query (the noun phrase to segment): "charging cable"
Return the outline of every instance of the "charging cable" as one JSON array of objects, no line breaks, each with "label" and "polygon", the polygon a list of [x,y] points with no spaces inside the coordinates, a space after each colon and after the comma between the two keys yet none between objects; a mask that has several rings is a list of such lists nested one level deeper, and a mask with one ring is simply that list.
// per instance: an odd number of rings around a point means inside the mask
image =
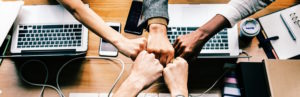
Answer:
[{"label": "charging cable", "polygon": [[[60,74],[64,68],[65,66],[74,61],[80,59],[104,59],[114,61],[119,61],[122,67],[122,68],[118,76],[114,82],[109,92],[109,94],[108,96],[110,97],[111,94],[116,85],[122,76],[124,72],[125,66],[124,62],[121,59],[108,57],[91,56],[87,56],[85,57],[80,57],[74,58],[68,61],[61,66],[58,71],[56,77],[56,88],[55,86],[46,84],[48,80],[48,70],[47,66],[43,61],[39,60],[30,60],[23,63],[20,68],[19,74],[21,79],[26,83],[33,86],[37,86],[42,87],[41,94],[40,92],[40,97],[43,97],[44,91],[46,86],[53,89],[58,93],[60,97],[65,97],[59,85],[59,78]],[[22,74],[21,75],[22,70],[26,64],[33,63],[31,62],[36,62],[41,63],[44,67],[46,71],[46,75],[45,79],[44,84],[40,84],[31,82],[25,79]],[[16,58],[13,56],[0,56],[0,58]]]},{"label": "charging cable", "polygon": [[[123,61],[117,58],[105,57],[91,56],[88,56],[84,57],[80,57],[74,58],[70,60],[64,64],[62,66],[58,71],[58,73],[56,77],[56,82],[58,90],[61,91],[61,89],[59,85],[59,78],[60,74],[64,67],[70,63],[71,62],[75,60],[82,59],[105,59],[113,61],[114,60],[119,61],[121,63],[122,67],[121,71],[113,84],[112,87],[109,92],[108,97],[110,97],[111,94],[116,85],[120,79],[124,72],[125,65]],[[62,97],[65,97],[63,93],[61,93],[62,95]]]},{"label": "charging cable", "polygon": [[[22,80],[26,83],[33,86],[38,86],[42,87],[41,94],[40,92],[40,97],[43,97],[44,91],[46,86],[47,87],[51,88],[55,90],[56,90],[57,93],[62,97],[61,94],[61,93],[55,86],[46,84],[48,80],[48,69],[46,65],[43,61],[37,60],[31,60],[24,62],[20,67],[19,75]],[[41,64],[42,64],[46,71],[46,76],[43,84],[41,84],[33,83],[25,79],[22,74],[22,71],[24,67],[24,65],[31,63],[32,62],[37,62]]]}]

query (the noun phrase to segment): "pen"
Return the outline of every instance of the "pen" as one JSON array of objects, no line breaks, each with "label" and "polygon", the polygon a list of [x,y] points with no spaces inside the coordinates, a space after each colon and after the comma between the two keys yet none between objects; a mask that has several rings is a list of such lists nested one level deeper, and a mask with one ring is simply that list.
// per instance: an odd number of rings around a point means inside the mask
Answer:
[{"label": "pen", "polygon": [[280,13],[280,17],[287,29],[289,33],[293,40],[296,40],[296,38],[294,34],[291,30],[289,26],[285,21],[281,14]]}]

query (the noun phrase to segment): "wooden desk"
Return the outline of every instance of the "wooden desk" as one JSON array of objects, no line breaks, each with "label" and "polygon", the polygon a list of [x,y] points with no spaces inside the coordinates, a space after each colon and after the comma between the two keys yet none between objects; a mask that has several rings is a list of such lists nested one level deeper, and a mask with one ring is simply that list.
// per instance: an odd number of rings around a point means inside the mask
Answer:
[{"label": "wooden desk", "polygon": [[[75,76],[78,79],[70,81],[71,84],[67,84],[62,86],[63,93],[67,96],[72,92],[98,93],[101,92],[108,92],[112,85],[120,70],[120,65],[118,65],[109,61],[101,60],[87,60],[83,62]],[[13,61],[9,59],[5,59],[0,66],[0,97],[38,97],[40,92],[41,87],[34,87],[22,84],[17,74],[16,66]],[[92,9],[106,21],[110,21],[121,22],[123,30],[125,24],[131,3],[131,0],[83,0],[84,2],[89,4]],[[288,7],[296,3],[299,3],[299,1],[293,0],[278,0],[265,9],[255,14],[250,17],[258,17],[280,9]],[[260,61],[267,58],[261,48],[258,48],[258,43],[257,39],[253,39],[252,43],[244,49],[251,55],[250,61]],[[87,56],[98,56],[98,53],[100,38],[93,33],[89,32],[89,46]],[[169,0],[169,3],[186,3],[190,4],[195,3],[225,3],[229,0]],[[131,65],[132,61],[128,58],[121,54],[117,57],[125,61],[126,65],[125,73],[121,81],[117,86],[118,88],[122,81],[126,78],[130,70]],[[26,5],[45,4],[57,4],[56,0],[24,0]],[[51,89],[47,88],[44,94],[48,97],[58,97],[57,93]],[[122,34],[127,37],[131,38],[142,37],[125,33],[122,29]],[[167,89],[166,87],[160,88],[155,87],[151,91],[153,92]],[[62,80],[67,80],[67,76],[61,76]],[[247,59],[240,59],[237,61],[248,61]],[[142,35],[146,36],[147,32]],[[212,84],[210,83],[204,83],[207,84]],[[190,91],[195,91],[194,89]]]}]

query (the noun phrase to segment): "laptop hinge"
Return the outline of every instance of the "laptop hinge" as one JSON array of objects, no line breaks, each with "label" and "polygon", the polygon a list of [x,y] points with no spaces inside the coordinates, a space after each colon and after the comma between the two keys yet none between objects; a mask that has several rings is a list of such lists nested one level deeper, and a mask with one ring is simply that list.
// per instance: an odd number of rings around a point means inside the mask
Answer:
[{"label": "laptop hinge", "polygon": [[201,53],[197,56],[230,56],[230,53]]},{"label": "laptop hinge", "polygon": [[22,54],[39,55],[42,54],[56,54],[54,53],[59,54],[65,54],[74,53],[72,54],[76,53],[76,49],[57,49],[53,50],[22,50],[21,53]]}]

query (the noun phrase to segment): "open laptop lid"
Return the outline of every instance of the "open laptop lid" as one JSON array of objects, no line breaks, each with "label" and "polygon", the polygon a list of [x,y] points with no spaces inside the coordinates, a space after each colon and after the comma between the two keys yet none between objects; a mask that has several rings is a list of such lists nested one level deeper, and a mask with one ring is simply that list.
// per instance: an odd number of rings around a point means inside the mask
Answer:
[{"label": "open laptop lid", "polygon": [[0,24],[0,47],[1,47],[5,39],[5,38],[7,35],[15,20],[18,15],[19,12],[24,3],[23,1],[10,1],[4,2],[0,1],[0,18],[1,16],[0,21],[1,21]]},{"label": "open laptop lid", "polygon": [[82,31],[83,29],[82,34],[81,39],[82,37],[81,43],[81,47],[67,47],[47,48],[17,48],[17,41],[19,33],[18,31],[19,31],[18,25],[20,24],[29,25],[42,25],[46,24],[48,25],[55,24],[53,25],[60,24],[80,24],[80,22],[75,19],[72,15],[72,14],[67,11],[63,6],[59,5],[30,5],[26,6],[23,6],[18,17],[15,22],[13,36],[10,52],[14,54],[22,54],[39,53],[44,54],[42,53],[47,53],[51,52],[53,53],[57,53],[72,52],[76,53],[77,52],[81,53],[82,52],[86,52],[88,47],[87,48],[88,42],[88,30],[87,28],[83,26]]},{"label": "open laptop lid", "polygon": [[[168,25],[170,27],[200,27],[210,20],[227,5],[225,4],[169,4],[168,8],[169,16],[170,21]],[[229,53],[229,56],[236,57],[239,55],[238,36],[237,26],[233,26],[235,27],[229,28],[227,29],[228,35],[229,49],[230,50],[201,50],[201,53]],[[223,56],[217,55],[214,55],[210,56],[198,56],[198,58],[217,58],[222,57],[223,59]],[[226,58],[228,57],[227,55]]]},{"label": "open laptop lid", "polygon": [[169,4],[169,10],[168,8],[170,23],[169,21],[169,26],[184,26],[199,27],[203,25],[203,24],[207,22],[215,16],[221,9],[225,7],[226,4]]}]

